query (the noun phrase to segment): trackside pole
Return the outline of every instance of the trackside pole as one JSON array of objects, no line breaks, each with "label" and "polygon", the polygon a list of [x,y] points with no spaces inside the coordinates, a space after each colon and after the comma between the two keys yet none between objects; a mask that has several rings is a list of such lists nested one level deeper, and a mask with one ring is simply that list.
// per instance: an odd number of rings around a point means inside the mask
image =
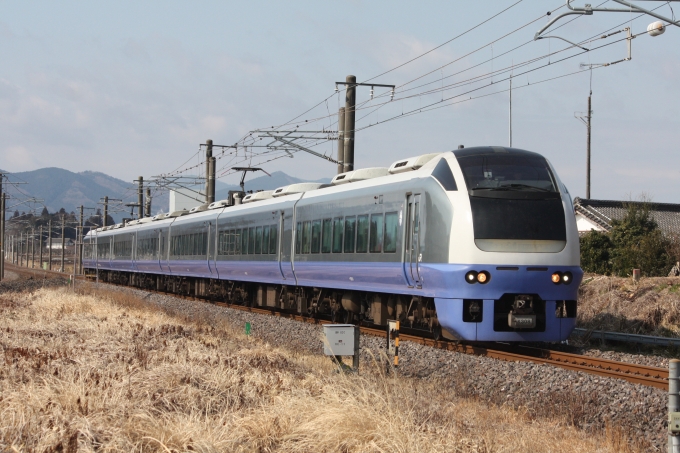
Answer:
[{"label": "trackside pole", "polygon": [[669,419],[668,420],[668,453],[680,453],[680,366],[680,360],[676,359],[671,359],[669,363],[669,381],[668,404]]},{"label": "trackside pole", "polygon": [[[393,355],[393,365],[396,371],[399,363],[399,332],[400,322],[393,320],[388,320],[387,327],[387,349],[388,355]],[[391,340],[395,340],[393,345]]]}]

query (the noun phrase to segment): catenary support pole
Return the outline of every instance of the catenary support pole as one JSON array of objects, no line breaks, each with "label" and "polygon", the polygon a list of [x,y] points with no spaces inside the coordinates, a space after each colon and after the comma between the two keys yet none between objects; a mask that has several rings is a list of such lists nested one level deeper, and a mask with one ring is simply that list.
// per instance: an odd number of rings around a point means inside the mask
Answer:
[{"label": "catenary support pole", "polygon": [[143,177],[139,176],[137,181],[138,181],[138,215],[138,219],[142,219],[144,216],[143,195]]},{"label": "catenary support pole", "polygon": [[592,92],[591,90],[588,100],[587,123],[587,164],[586,187],[586,199],[591,199],[591,121],[592,113],[591,102]]},{"label": "catenary support pole", "polygon": [[20,235],[18,247],[19,265],[21,268],[23,265],[23,231]]},{"label": "catenary support pole", "polygon": [[[669,362],[669,380],[668,403],[668,407],[669,419],[671,419],[671,414],[680,412],[680,360],[676,359],[671,359]],[[668,441],[668,453],[680,453],[680,438],[676,432],[673,432],[673,427],[669,426]]]},{"label": "catenary support pole", "polygon": [[35,268],[35,230],[31,228],[31,268]]},{"label": "catenary support pole", "polygon": [[206,202],[209,203],[213,203],[215,200],[215,175],[216,157],[210,157],[208,166],[209,170],[208,177],[207,193]]},{"label": "catenary support pole", "polygon": [[512,75],[509,80],[509,147],[513,147],[512,142]]},{"label": "catenary support pole", "polygon": [[52,270],[52,221],[51,218],[48,222],[48,270]]},{"label": "catenary support pole", "polygon": [[61,259],[60,272],[65,272],[64,261],[65,263],[65,217],[66,216],[62,215],[61,236]]},{"label": "catenary support pole", "polygon": [[206,160],[205,162],[206,166],[205,175],[206,179],[205,188],[205,201],[208,202],[209,200],[209,183],[210,167],[210,163],[212,155],[213,147],[213,141],[209,138],[206,142]]},{"label": "catenary support pole", "polygon": [[[4,279],[4,267],[6,246],[5,225],[5,221],[6,197],[4,191],[0,197],[0,240],[2,241],[1,245],[2,249],[0,265],[0,281]],[[0,185],[1,181],[2,176],[0,176]]]},{"label": "catenary support pole", "polygon": [[344,142],[345,133],[344,129],[345,123],[345,107],[340,107],[338,114],[338,150],[337,154],[338,168],[337,172],[340,174],[344,172],[344,152],[345,140]]},{"label": "catenary support pole", "polygon": [[356,88],[356,77],[352,75],[348,75],[346,78],[345,108],[344,143],[344,172],[346,172],[354,170],[354,149],[355,127]]},{"label": "catenary support pole", "polygon": [[104,199],[104,208],[103,221],[102,226],[105,227],[107,226],[108,210],[108,196],[105,196]]}]

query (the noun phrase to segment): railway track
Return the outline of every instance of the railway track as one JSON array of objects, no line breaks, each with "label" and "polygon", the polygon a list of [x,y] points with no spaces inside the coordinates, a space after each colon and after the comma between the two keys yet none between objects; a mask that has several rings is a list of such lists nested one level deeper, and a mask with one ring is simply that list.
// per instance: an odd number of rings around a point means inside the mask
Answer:
[{"label": "railway track", "polygon": [[[609,360],[546,349],[501,343],[473,344],[444,340],[435,340],[427,337],[400,332],[400,339],[435,348],[467,354],[488,357],[506,361],[525,361],[541,364],[547,364],[569,370],[583,372],[609,378],[621,379],[633,383],[668,390],[668,370],[658,367],[653,367]],[[249,307],[222,302],[209,301],[203,298],[143,289],[148,292],[174,296],[194,301],[210,302],[216,305],[260,314],[271,315],[320,325],[332,322],[327,320],[306,317],[295,314],[261,308]],[[22,268],[6,263],[5,268],[20,274],[37,274],[66,277],[69,275],[53,271]],[[361,333],[386,338],[386,330],[360,325]],[[83,276],[77,276],[76,280],[88,280]]]}]

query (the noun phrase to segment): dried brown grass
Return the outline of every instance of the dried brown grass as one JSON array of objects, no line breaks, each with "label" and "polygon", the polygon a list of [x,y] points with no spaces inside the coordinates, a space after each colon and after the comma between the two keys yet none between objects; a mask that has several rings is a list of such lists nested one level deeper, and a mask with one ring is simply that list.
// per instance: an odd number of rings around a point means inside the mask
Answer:
[{"label": "dried brown grass", "polygon": [[631,278],[613,277],[594,275],[586,275],[579,290],[578,326],[591,329],[661,336],[680,336],[680,277],[643,278],[636,282]]},{"label": "dried brown grass", "polygon": [[569,425],[568,419],[541,419],[525,412],[503,407],[489,408],[475,400],[457,397],[454,392],[443,392],[440,383],[384,375],[378,366],[367,365],[360,375],[335,373],[333,364],[326,358],[292,352],[256,341],[215,320],[187,319],[159,311],[142,300],[123,293],[77,294],[63,289],[4,296],[0,303],[0,364],[0,451],[71,452],[79,451],[200,452],[602,452],[633,451],[618,433],[588,434]]}]

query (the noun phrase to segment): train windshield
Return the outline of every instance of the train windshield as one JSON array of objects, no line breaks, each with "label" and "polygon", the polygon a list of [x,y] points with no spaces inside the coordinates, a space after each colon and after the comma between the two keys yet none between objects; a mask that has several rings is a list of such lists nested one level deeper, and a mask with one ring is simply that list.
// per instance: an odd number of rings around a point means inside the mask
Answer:
[{"label": "train windshield", "polygon": [[515,191],[548,192],[553,193],[557,192],[556,185],[554,179],[547,162],[543,157],[535,155],[497,154],[472,155],[457,157],[464,176],[468,190],[479,191]]}]

